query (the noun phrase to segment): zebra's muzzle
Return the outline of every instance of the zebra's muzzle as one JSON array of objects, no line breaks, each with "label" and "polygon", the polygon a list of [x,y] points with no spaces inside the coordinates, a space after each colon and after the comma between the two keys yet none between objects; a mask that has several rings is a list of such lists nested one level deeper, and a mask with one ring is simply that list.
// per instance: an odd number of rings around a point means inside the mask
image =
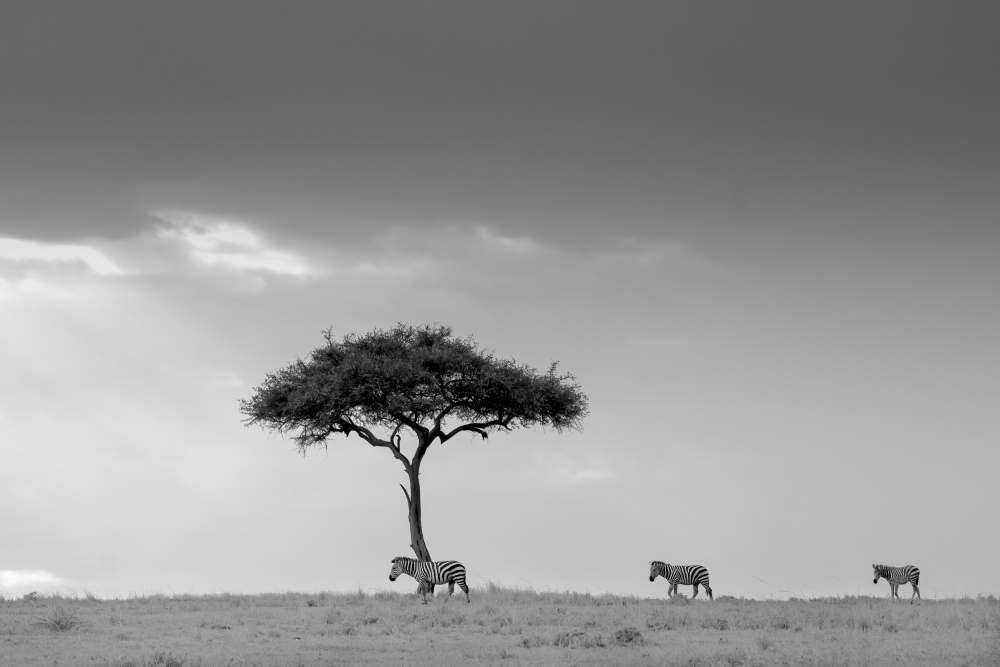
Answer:
[{"label": "zebra's muzzle", "polygon": [[876,584],[878,583],[878,578],[877,578],[873,580],[873,583]]},{"label": "zebra's muzzle", "polygon": [[650,582],[656,581],[654,576],[650,576],[649,578]]}]

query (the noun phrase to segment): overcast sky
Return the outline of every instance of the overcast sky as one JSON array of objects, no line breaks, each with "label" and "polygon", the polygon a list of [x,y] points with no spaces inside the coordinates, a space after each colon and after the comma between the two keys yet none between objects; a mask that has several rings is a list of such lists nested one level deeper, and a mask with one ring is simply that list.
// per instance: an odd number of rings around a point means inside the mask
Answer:
[{"label": "overcast sky", "polygon": [[889,593],[872,582],[871,563],[919,565],[924,597],[1000,592],[998,511],[1000,500],[1000,99],[997,7],[988,3],[593,2],[173,2],[3,2],[0,18],[0,594],[48,590],[97,594],[413,589],[387,580],[391,557],[411,554],[400,463],[352,437],[301,458],[291,441],[243,426],[238,405],[267,374],[318,347],[328,326],[337,336],[397,323],[445,323],[499,354],[541,368],[557,359],[590,396],[591,413],[580,433],[524,431],[433,446],[423,466],[425,533],[433,557],[463,561],[472,584],[665,596],[666,584],[648,582],[649,560],[708,566],[716,596],[775,597]]}]

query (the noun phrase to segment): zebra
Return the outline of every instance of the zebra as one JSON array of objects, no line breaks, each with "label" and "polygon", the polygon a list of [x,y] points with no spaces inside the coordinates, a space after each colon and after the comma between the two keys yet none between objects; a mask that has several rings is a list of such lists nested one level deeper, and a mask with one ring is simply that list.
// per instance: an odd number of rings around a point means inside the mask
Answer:
[{"label": "zebra", "polygon": [[701,565],[681,566],[673,566],[660,561],[652,561],[649,576],[650,582],[654,581],[657,575],[661,576],[669,582],[668,597],[672,597],[677,591],[678,584],[693,585],[692,600],[697,596],[699,585],[703,585],[710,600],[714,598],[709,582],[709,574],[707,569]]},{"label": "zebra", "polygon": [[466,571],[464,566],[456,561],[438,561],[434,562],[422,561],[406,557],[397,557],[392,560],[392,568],[388,579],[394,581],[402,574],[407,574],[415,578],[419,585],[418,590],[422,595],[424,604],[427,604],[426,594],[431,585],[449,583],[449,599],[453,593],[455,584],[459,586],[465,594],[467,602],[471,602],[469,595],[469,589],[466,583]]},{"label": "zebra", "polygon": [[910,603],[913,604],[914,595],[919,601],[921,598],[918,586],[920,573],[919,569],[913,565],[908,565],[901,567],[896,567],[877,564],[873,564],[874,574],[874,578],[873,583],[877,584],[880,578],[885,578],[890,585],[891,593],[891,598],[899,599],[898,592],[898,588],[900,584],[910,583],[913,588]]}]

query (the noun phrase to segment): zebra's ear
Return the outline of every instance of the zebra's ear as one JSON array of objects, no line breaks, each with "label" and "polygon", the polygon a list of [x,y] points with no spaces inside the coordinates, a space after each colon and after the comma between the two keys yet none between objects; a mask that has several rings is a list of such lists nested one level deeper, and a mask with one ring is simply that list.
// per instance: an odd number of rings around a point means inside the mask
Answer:
[{"label": "zebra's ear", "polygon": [[877,569],[878,567],[878,565],[876,564],[872,564],[873,569]]}]

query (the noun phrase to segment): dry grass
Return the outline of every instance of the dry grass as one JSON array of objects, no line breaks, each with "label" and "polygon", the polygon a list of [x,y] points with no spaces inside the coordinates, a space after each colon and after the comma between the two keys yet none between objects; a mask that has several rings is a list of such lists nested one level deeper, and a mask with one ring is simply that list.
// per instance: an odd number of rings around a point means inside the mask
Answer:
[{"label": "dry grass", "polygon": [[154,596],[102,601],[89,596],[79,599],[37,597],[0,603],[0,660],[4,666],[78,664],[113,667],[282,666],[286,665],[477,664],[528,665],[750,665],[1000,665],[1000,604],[995,599],[927,600],[919,606],[859,597],[785,602],[722,598],[712,602],[679,598],[670,601],[570,593],[546,593],[490,587],[472,591],[472,605],[456,598],[445,604],[441,597],[425,607],[414,594],[383,593],[186,596]]}]

